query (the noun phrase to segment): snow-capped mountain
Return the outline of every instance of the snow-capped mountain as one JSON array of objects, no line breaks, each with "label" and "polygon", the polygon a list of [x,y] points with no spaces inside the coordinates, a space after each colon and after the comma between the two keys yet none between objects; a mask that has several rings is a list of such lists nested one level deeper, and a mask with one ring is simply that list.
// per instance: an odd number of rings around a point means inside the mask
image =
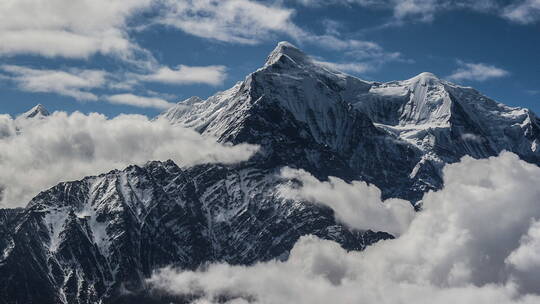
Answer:
[{"label": "snow-capped mountain", "polygon": [[[425,191],[441,188],[441,169],[444,164],[454,162],[464,155],[480,158],[498,154],[501,150],[510,150],[529,162],[540,164],[540,155],[537,146],[540,134],[539,119],[529,110],[508,107],[491,100],[471,88],[462,87],[437,78],[434,74],[423,73],[408,80],[383,83],[364,81],[321,65],[289,43],[283,42],[272,52],[263,66],[230,89],[203,100],[195,96],[180,103],[158,117],[196,130],[204,135],[215,136],[222,142],[258,144],[262,148],[250,161],[232,165],[202,165],[182,169],[171,161],[153,162],[75,181],[62,183],[39,194],[23,209],[0,209],[0,303],[127,303],[135,297],[138,304],[145,295],[145,280],[155,269],[170,266],[192,269],[210,262],[220,261],[235,264],[250,264],[275,258],[284,259],[300,235],[312,234],[335,241],[350,250],[360,250],[381,239],[393,237],[385,232],[356,231],[336,222],[332,210],[322,205],[286,199],[279,195],[278,188],[286,182],[277,174],[284,165],[303,169],[322,179],[337,176],[346,180],[363,180],[377,185],[386,197],[399,197],[417,201]],[[37,112],[46,118],[46,110],[32,111],[24,116]]]},{"label": "snow-capped mountain", "polygon": [[527,109],[509,107],[491,100],[473,89],[456,85],[438,78],[430,73],[422,73],[408,80],[383,83],[364,81],[331,69],[317,62],[289,43],[281,42],[269,56],[264,66],[230,89],[203,100],[195,96],[181,103],[161,115],[172,122],[193,128],[204,134],[216,136],[222,141],[258,143],[263,146],[264,155],[256,161],[303,168],[320,177],[332,175],[349,180],[365,180],[381,188],[385,197],[399,197],[416,201],[428,190],[441,188],[441,170],[444,164],[458,161],[464,155],[482,158],[499,154],[503,150],[511,151],[536,164],[540,163],[540,152],[537,148],[540,135],[540,120]]}]

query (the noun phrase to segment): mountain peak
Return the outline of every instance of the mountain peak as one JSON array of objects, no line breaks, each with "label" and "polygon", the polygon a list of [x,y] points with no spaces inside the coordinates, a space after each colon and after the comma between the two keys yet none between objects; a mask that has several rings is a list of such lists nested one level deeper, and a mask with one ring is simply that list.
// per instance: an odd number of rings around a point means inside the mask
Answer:
[{"label": "mountain peak", "polygon": [[423,85],[426,84],[432,84],[436,83],[441,82],[440,78],[439,78],[434,74],[430,72],[423,72],[405,81],[413,83],[419,83]]},{"label": "mountain peak", "polygon": [[46,108],[41,104],[38,104],[32,108],[28,111],[20,115],[22,117],[26,118],[30,118],[39,117],[37,118],[49,116],[50,114]]},{"label": "mountain peak", "polygon": [[273,64],[279,60],[284,55],[288,57],[292,60],[297,63],[303,63],[309,61],[309,56],[292,44],[286,41],[282,41],[277,44],[275,49],[271,52],[266,61],[265,66]]}]

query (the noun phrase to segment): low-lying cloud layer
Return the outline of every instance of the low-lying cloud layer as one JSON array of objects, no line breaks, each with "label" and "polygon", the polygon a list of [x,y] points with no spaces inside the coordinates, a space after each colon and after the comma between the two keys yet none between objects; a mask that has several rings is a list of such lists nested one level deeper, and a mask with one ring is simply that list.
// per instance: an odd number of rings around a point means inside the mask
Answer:
[{"label": "low-lying cloud layer", "polygon": [[364,230],[384,231],[396,235],[400,235],[407,229],[415,214],[414,210],[410,202],[399,199],[389,199],[383,202],[381,200],[381,191],[375,186],[359,181],[355,181],[350,184],[336,177],[329,177],[329,181],[321,182],[305,170],[294,170],[286,167],[281,173],[282,177],[300,182],[302,187],[295,187],[293,183],[289,183],[280,189],[280,194],[286,198],[323,204],[333,209],[338,220],[355,229]]},{"label": "low-lying cloud layer", "polygon": [[177,126],[173,126],[164,120],[152,121],[142,115],[123,115],[110,119],[100,114],[94,113],[87,115],[76,112],[69,115],[64,112],[56,112],[44,119],[13,119],[7,115],[0,115],[0,185],[3,189],[1,195],[0,206],[5,207],[23,206],[37,193],[62,181],[79,179],[86,176],[102,173],[116,168],[120,169],[133,163],[142,164],[150,160],[164,160],[171,159],[181,166],[211,162],[232,163],[248,159],[258,148],[252,145],[242,145],[232,146],[219,144],[212,138],[203,137],[194,131]]},{"label": "low-lying cloud layer", "polygon": [[[183,272],[167,268],[155,273],[149,281],[156,291],[177,295],[202,295],[196,303],[215,303],[224,296],[234,303],[479,303],[538,303],[540,299],[540,221],[540,190],[537,186],[540,182],[540,168],[522,161],[512,153],[504,153],[497,157],[481,160],[466,157],[459,163],[447,166],[444,171],[445,189],[424,195],[424,210],[418,213],[406,231],[398,239],[381,241],[362,252],[347,252],[336,243],[311,236],[302,237],[295,245],[287,262],[272,261],[248,267],[219,264],[211,265],[204,270]],[[372,194],[369,188],[363,187],[369,200]],[[361,187],[357,187],[359,201],[363,198]],[[384,214],[379,220],[385,220]]]}]

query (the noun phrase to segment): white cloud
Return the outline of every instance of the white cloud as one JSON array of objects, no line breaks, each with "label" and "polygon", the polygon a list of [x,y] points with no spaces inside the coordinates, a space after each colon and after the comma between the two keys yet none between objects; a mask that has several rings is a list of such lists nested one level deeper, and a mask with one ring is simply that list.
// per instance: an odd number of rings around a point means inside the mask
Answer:
[{"label": "white cloud", "polygon": [[537,250],[540,230],[536,219],[540,218],[540,190],[537,186],[540,182],[540,168],[522,161],[510,153],[504,153],[497,157],[479,160],[466,157],[459,163],[447,166],[444,170],[445,187],[441,191],[425,194],[423,201],[424,209],[415,217],[407,231],[397,239],[381,241],[360,252],[347,252],[334,242],[321,240],[311,236],[302,237],[292,249],[289,259],[285,262],[271,261],[246,267],[215,264],[197,271],[181,271],[165,268],[155,273],[149,281],[156,291],[179,295],[202,295],[201,303],[216,303],[221,295],[241,303],[446,303],[522,303],[538,303],[540,299],[540,273],[537,268],[540,255]]},{"label": "white cloud", "polygon": [[465,10],[469,10],[484,13],[498,13],[499,5],[496,1],[492,0],[411,0],[395,0],[390,1],[394,16],[398,20],[402,21],[405,19],[409,19],[415,21],[420,21],[429,22],[433,20],[436,14],[447,11]]},{"label": "white cloud", "polygon": [[[299,27],[292,20],[295,13],[293,9],[250,0],[228,0],[224,1],[210,0],[195,1],[191,0],[185,1],[167,0],[167,14],[158,18],[159,23],[174,27],[195,36],[226,42],[246,44],[256,44],[271,39],[277,35],[286,35],[299,43],[306,43],[333,50],[345,51],[354,61],[347,63],[334,63],[335,67],[339,66],[345,70],[352,72],[366,71],[360,65],[368,65],[357,60],[365,60],[380,63],[401,58],[401,54],[387,52],[379,45],[373,42],[354,39],[344,39],[335,32],[329,31],[322,35],[314,34]],[[170,75],[174,72],[166,69],[162,72]],[[326,21],[327,25],[333,26],[332,22]],[[174,78],[170,76],[166,78]]]},{"label": "white cloud", "polygon": [[[144,12],[155,15],[154,23],[170,26],[196,36],[221,41],[246,44],[255,44],[281,34],[287,35],[298,41],[309,40],[313,43],[319,43],[317,36],[299,27],[292,19],[296,13],[294,9],[278,4],[284,1],[228,0],[107,0],[81,1],[59,0],[0,0],[0,56],[5,55],[31,54],[52,57],[85,58],[97,54],[116,56],[128,61],[149,66],[157,64],[148,50],[139,47],[129,34],[132,29],[149,25],[149,20],[138,20],[137,17]],[[449,0],[296,0],[301,4],[315,6],[334,4],[357,5],[371,8],[392,10],[396,20],[407,19],[429,21],[440,11],[467,9],[499,15],[517,23],[530,23],[538,21],[540,17],[540,7],[539,0],[527,0],[504,6],[493,0],[463,0],[457,1]],[[324,45],[325,36],[320,36],[320,43]]]},{"label": "white cloud", "polygon": [[102,87],[105,83],[107,73],[100,70],[94,70],[70,69],[65,71],[59,70],[43,70],[11,65],[2,65],[0,69],[11,75],[6,77],[16,83],[19,89],[31,92],[35,92],[54,93],[72,97],[78,100],[89,100],[96,101],[98,97],[87,90]]},{"label": "white cloud", "polygon": [[503,16],[507,18],[512,21],[523,24],[527,24],[536,22],[540,20],[540,0],[524,0],[524,1],[510,5],[503,10]]},{"label": "white cloud", "polygon": [[469,63],[458,61],[460,67],[451,74],[447,79],[458,81],[464,80],[479,81],[483,81],[491,79],[504,77],[509,75],[509,72],[501,68],[496,67],[492,65],[488,65],[483,63]]},{"label": "white cloud", "polygon": [[346,71],[361,73],[374,68],[379,64],[391,61],[403,61],[402,56],[399,52],[389,52],[375,42],[352,39],[343,39],[339,36],[327,34],[323,35],[316,35],[308,33],[304,33],[300,38],[300,40],[328,49],[344,52],[346,56],[353,60],[349,62],[339,63],[333,63],[325,61],[320,61],[320,62],[338,69]]},{"label": "white cloud", "polygon": [[278,33],[284,33],[295,37],[301,30],[291,21],[294,10],[249,0],[228,0],[224,1],[214,0],[188,0],[184,1],[166,0],[167,12],[158,18],[158,22],[181,30],[192,35],[221,41],[248,44],[254,44],[267,39],[271,35]]},{"label": "white cloud", "polygon": [[393,12],[394,22],[389,24],[402,24],[404,20],[413,21],[431,22],[438,14],[446,11],[469,10],[498,16],[520,24],[530,24],[540,21],[540,0],[528,0],[510,1],[506,4],[500,1],[492,0],[382,0],[378,1],[372,0],[297,0],[298,3],[308,6],[341,5],[357,5],[369,8],[390,10]]},{"label": "white cloud", "polygon": [[179,65],[175,70],[168,67],[161,67],[151,74],[141,76],[142,81],[158,82],[172,84],[190,84],[201,83],[213,85],[218,85],[222,84],[226,77],[226,67],[221,65],[217,66],[193,66]]},{"label": "white cloud", "polygon": [[355,181],[350,184],[336,177],[331,177],[325,182],[320,181],[306,171],[286,168],[281,171],[281,177],[298,182],[302,185],[296,187],[293,181],[280,189],[280,193],[283,197],[296,200],[313,202],[325,205],[334,210],[337,219],[350,227],[361,230],[385,231],[395,235],[400,235],[406,230],[415,214],[414,210],[410,202],[398,199],[391,199],[381,202],[381,191],[376,187],[363,182]]},{"label": "white cloud", "polygon": [[[96,101],[100,98],[90,90],[96,89],[131,90],[143,81],[167,83],[181,85],[203,83],[201,84],[217,85],[222,83],[226,76],[226,68],[222,66],[189,66],[181,65],[176,69],[171,69],[163,66],[155,69],[149,74],[121,73],[112,73],[101,70],[93,70],[72,68],[64,70],[38,69],[13,65],[1,65],[0,70],[5,72],[0,75],[1,79],[14,81],[20,90],[31,92],[52,93],[72,97],[80,101]],[[173,105],[163,99],[155,97],[143,97],[129,93],[106,96],[105,100],[118,104],[126,104],[141,107],[151,107],[165,109]]]},{"label": "white cloud", "polygon": [[138,47],[129,38],[127,32],[127,20],[141,10],[148,9],[155,0],[120,0],[116,1],[102,0],[83,1],[61,0],[2,0],[0,4],[0,47],[0,55],[32,54],[53,57],[85,58],[97,53],[108,55],[114,55],[126,58],[132,57],[138,51]]},{"label": "white cloud", "polygon": [[137,107],[150,108],[155,108],[164,110],[174,106],[174,103],[171,103],[163,99],[156,97],[149,97],[139,96],[127,93],[123,94],[119,94],[107,96],[106,99],[109,102],[115,104],[121,104],[133,106]]},{"label": "white cloud", "polygon": [[506,261],[508,264],[513,265],[517,269],[521,271],[529,271],[533,270],[538,271],[540,270],[540,222],[534,220],[529,229],[528,233],[521,238],[519,247],[509,255]]},{"label": "white cloud", "polygon": [[[180,84],[204,83],[214,85],[221,85],[226,75],[224,66],[193,67],[182,65],[175,68],[160,66],[149,51],[138,46],[128,33],[132,28],[148,26],[151,20],[137,20],[138,13],[149,12],[156,16],[152,19],[154,24],[169,26],[195,36],[229,43],[254,44],[274,39],[279,35],[285,35],[298,42],[312,44],[329,49],[351,52],[351,64],[341,66],[351,72],[359,72],[361,63],[357,60],[375,61],[379,64],[393,59],[400,54],[386,52],[378,45],[372,42],[343,38],[336,32],[318,35],[302,29],[293,20],[296,11],[273,1],[238,0],[120,0],[116,1],[100,0],[92,1],[46,0],[7,0],[0,3],[0,16],[10,16],[0,20],[0,56],[5,55],[31,54],[52,57],[87,58],[97,53],[109,56],[115,56],[151,72],[140,80]],[[126,81],[122,83],[116,83],[117,87],[129,88],[133,83]]]},{"label": "white cloud", "polygon": [[298,0],[299,3],[309,6],[336,5],[358,5],[364,7],[375,9],[380,9],[391,10],[395,19],[399,21],[406,19],[417,21],[432,21],[436,14],[443,11],[463,9],[468,9],[483,12],[491,12],[498,8],[498,4],[492,0],[382,0],[378,1],[372,0]]},{"label": "white cloud", "polygon": [[45,119],[13,119],[5,115],[0,115],[0,183],[3,189],[0,204],[4,206],[22,206],[40,191],[56,184],[61,181],[80,179],[85,176],[98,174],[116,168],[120,169],[133,163],[140,164],[150,160],[164,160],[171,159],[181,166],[212,162],[232,163],[248,159],[256,150],[256,146],[244,145],[231,146],[218,144],[215,139],[203,137],[194,131],[173,125],[163,120],[150,121],[145,116],[133,115],[123,115],[110,119],[102,115],[94,113],[87,115],[76,112],[70,115],[63,112],[56,112]]},{"label": "white cloud", "polygon": [[338,63],[325,61],[320,61],[316,60],[315,62],[322,65],[334,70],[352,73],[360,74],[368,71],[373,69],[374,68],[371,64],[364,62],[342,62]]}]

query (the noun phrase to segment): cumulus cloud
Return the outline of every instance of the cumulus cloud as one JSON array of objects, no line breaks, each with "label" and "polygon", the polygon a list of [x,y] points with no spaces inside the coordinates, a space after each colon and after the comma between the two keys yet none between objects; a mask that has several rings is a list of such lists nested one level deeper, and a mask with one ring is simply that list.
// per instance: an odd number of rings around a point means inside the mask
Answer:
[{"label": "cumulus cloud", "polygon": [[426,194],[423,199],[423,210],[417,214],[406,231],[397,239],[380,241],[361,252],[347,252],[336,243],[309,236],[302,237],[293,248],[287,262],[271,261],[246,267],[215,264],[196,271],[183,271],[167,268],[157,271],[148,281],[156,292],[199,297],[199,303],[216,303],[224,297],[240,303],[473,303],[538,303],[540,299],[539,274],[538,270],[540,226],[537,221],[540,216],[540,190],[537,186],[540,181],[540,167],[520,161],[515,154],[504,153],[497,157],[479,160],[466,157],[459,163],[448,165],[444,170],[445,189]]},{"label": "cumulus cloud", "polygon": [[478,81],[485,81],[491,79],[504,77],[509,75],[509,72],[501,68],[496,67],[492,65],[488,65],[483,63],[470,63],[458,61],[460,67],[451,74],[448,78],[449,79],[457,81],[465,80]]},{"label": "cumulus cloud", "polygon": [[157,82],[171,84],[188,84],[201,83],[213,85],[217,85],[222,84],[226,77],[226,67],[221,65],[217,66],[193,66],[179,65],[175,70],[168,67],[160,67],[151,74],[139,77],[144,81]]},{"label": "cumulus cloud", "polygon": [[6,115],[0,115],[0,182],[3,189],[0,204],[4,206],[23,206],[40,191],[56,184],[61,181],[80,179],[85,176],[99,174],[116,168],[120,169],[133,163],[142,164],[150,160],[164,160],[171,159],[181,166],[186,166],[209,162],[232,163],[248,159],[256,150],[257,146],[247,145],[232,146],[219,144],[212,138],[203,137],[194,131],[173,125],[164,120],[149,121],[145,116],[135,115],[123,115],[110,119],[103,115],[94,113],[87,115],[76,112],[69,115],[63,112],[56,112],[43,119],[13,119]]},{"label": "cumulus cloud", "polygon": [[539,271],[540,263],[540,222],[535,220],[530,227],[526,235],[523,236],[520,241],[520,246],[510,254],[506,260],[507,263],[513,265],[517,269],[521,271],[528,271],[534,269]]},{"label": "cumulus cloud", "polygon": [[0,69],[8,74],[7,78],[15,82],[20,90],[32,92],[55,93],[61,95],[72,97],[78,100],[90,100],[94,101],[99,98],[95,95],[87,90],[104,86],[107,73],[101,70],[90,70],[78,69],[58,70],[34,69],[26,67],[11,65],[1,65]]},{"label": "cumulus cloud", "polygon": [[325,205],[334,210],[337,219],[352,228],[362,230],[384,231],[396,235],[400,235],[406,230],[414,216],[415,212],[410,202],[398,199],[389,199],[383,202],[381,200],[381,191],[376,187],[363,182],[355,181],[350,184],[336,177],[329,177],[328,181],[322,182],[304,170],[294,170],[286,167],[280,174],[283,178],[299,182],[302,186],[297,186],[293,183],[289,183],[280,189],[280,194],[286,198],[303,201],[313,202]]},{"label": "cumulus cloud", "polygon": [[148,108],[167,109],[175,105],[175,104],[167,101],[158,97],[151,97],[139,96],[132,94],[127,93],[125,94],[119,94],[107,96],[106,100],[114,104],[120,104],[133,106],[138,107]]}]

